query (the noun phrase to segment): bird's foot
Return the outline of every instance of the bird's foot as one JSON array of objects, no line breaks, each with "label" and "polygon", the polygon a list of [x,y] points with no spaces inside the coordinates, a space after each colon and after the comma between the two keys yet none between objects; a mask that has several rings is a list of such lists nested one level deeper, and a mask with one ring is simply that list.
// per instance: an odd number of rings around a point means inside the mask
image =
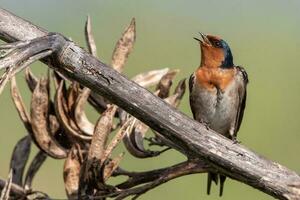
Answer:
[{"label": "bird's foot", "polygon": [[238,141],[236,137],[232,137],[233,144],[240,144],[241,142],[242,141]]},{"label": "bird's foot", "polygon": [[199,122],[205,126],[207,130],[210,130],[210,124],[207,122],[203,120],[199,120],[201,121]]}]

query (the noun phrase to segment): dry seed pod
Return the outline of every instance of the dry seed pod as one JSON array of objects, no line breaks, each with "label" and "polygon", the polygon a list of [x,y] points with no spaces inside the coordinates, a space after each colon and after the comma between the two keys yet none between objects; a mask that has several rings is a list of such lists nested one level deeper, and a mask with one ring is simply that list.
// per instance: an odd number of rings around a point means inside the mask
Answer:
[{"label": "dry seed pod", "polygon": [[55,135],[60,128],[60,124],[59,124],[58,120],[55,115],[50,114],[49,117],[49,126],[51,135],[55,136]]},{"label": "dry seed pod", "polygon": [[95,42],[94,37],[92,33],[92,29],[91,24],[90,16],[88,16],[87,19],[85,26],[85,37],[89,53],[90,53],[95,57],[97,57],[97,51]]},{"label": "dry seed pod", "polygon": [[173,70],[169,70],[169,72],[162,77],[159,82],[156,88],[156,90],[159,90],[158,97],[163,98],[165,98],[169,96],[169,92],[172,85],[172,82],[176,75],[179,71],[180,70],[177,69]]},{"label": "dry seed pod", "polygon": [[19,142],[15,145],[13,153],[11,158],[10,165],[10,169],[12,169],[13,175],[13,177],[12,182],[18,185],[22,186],[22,183],[23,173],[30,153],[31,139],[29,135],[28,135],[18,141]]},{"label": "dry seed pod", "polygon": [[12,98],[19,115],[25,127],[29,133],[32,133],[32,130],[30,117],[26,109],[19,91],[16,81],[15,77],[12,77],[11,82],[11,96]]},{"label": "dry seed pod", "polygon": [[[123,137],[123,142],[128,152],[135,157],[140,158],[147,158],[156,156],[160,154],[160,153],[161,152],[157,151],[146,150],[143,145],[143,134],[134,129],[133,128],[132,132],[126,132],[126,134],[124,138]],[[148,130],[148,127],[146,127],[146,130]],[[140,123],[142,123],[141,121]]]},{"label": "dry seed pod", "polygon": [[156,151],[146,150],[144,146],[144,139],[145,135],[149,128],[147,125],[138,120],[135,124],[135,125],[130,131],[126,131],[123,140],[123,142],[128,152],[135,157],[140,158],[147,158],[156,156],[160,154],[160,151]]},{"label": "dry seed pod", "polygon": [[113,120],[117,107],[118,106],[112,106],[110,105],[105,112],[104,111],[96,124],[95,129],[92,140],[89,150],[87,159],[82,166],[80,174],[79,195],[94,195],[95,189],[100,191],[108,189],[108,186],[104,184],[104,175],[103,177],[104,170],[104,166],[102,162],[101,162],[103,158],[105,147],[109,133],[110,133],[113,124]]},{"label": "dry seed pod", "polygon": [[112,57],[112,61],[111,65],[116,71],[121,72],[122,72],[124,66],[127,60],[128,56],[132,50],[135,42],[136,36],[136,29],[135,18],[133,18],[130,24],[126,29],[122,35],[122,36],[118,41],[115,47]]},{"label": "dry seed pod", "polygon": [[13,175],[12,168],[9,173],[8,178],[6,181],[4,188],[3,188],[1,193],[0,200],[9,200],[10,194],[10,190],[12,185],[12,181]]},{"label": "dry seed pod", "polygon": [[146,150],[144,146],[144,138],[146,134],[146,133],[149,129],[149,127],[145,124],[140,121],[139,122],[134,129],[134,130],[131,136],[130,137],[132,138],[130,139],[134,141],[134,145],[139,149],[144,152],[148,152],[150,150]]},{"label": "dry seed pod", "polygon": [[73,81],[70,86],[68,90],[67,99],[67,104],[69,113],[73,113],[74,105],[79,94],[80,86],[78,82],[74,81]]},{"label": "dry seed pod", "polygon": [[[62,102],[61,101],[63,109],[66,114],[68,114],[69,111],[67,101],[68,97],[68,93],[66,85],[66,81],[65,80],[61,80],[59,83],[57,90],[56,88],[56,92],[55,95],[58,91],[59,89],[60,94],[59,94],[61,98]],[[55,107],[55,101],[54,103],[54,109]],[[62,84],[61,86],[59,85]]]},{"label": "dry seed pod", "polygon": [[31,121],[33,133],[33,138],[36,143],[38,147],[50,156],[59,159],[66,158],[67,154],[67,150],[60,146],[58,142],[55,140],[50,131],[48,119],[49,100],[48,91],[49,88],[47,79],[41,78],[38,83],[33,93],[31,103],[31,117],[32,121]]},{"label": "dry seed pod", "polygon": [[52,74],[52,78],[54,85],[55,90],[57,90],[59,86],[59,83],[62,81],[59,75],[57,75],[59,74],[55,72],[57,71],[53,71]]},{"label": "dry seed pod", "polygon": [[124,156],[124,153],[119,154],[117,157],[116,157],[113,159],[109,161],[108,162],[105,166],[104,169],[103,177],[104,181],[106,181],[110,178],[114,171],[118,168],[120,163]]},{"label": "dry seed pod", "polygon": [[[136,125],[131,134],[127,134],[124,138],[123,140],[126,148],[133,156],[140,158],[144,158],[157,156],[165,150],[159,151],[154,151],[146,150],[144,146],[144,137],[149,128],[148,126],[140,121],[139,120],[136,124]],[[167,102],[176,108],[179,104],[185,92],[185,79],[182,79],[178,84],[175,89],[174,94],[164,99]],[[159,139],[164,141],[166,141],[162,139],[160,135],[155,132],[154,132],[158,138]],[[160,89],[156,93],[160,94]]]},{"label": "dry seed pod", "polygon": [[[134,127],[130,132],[126,132],[126,133],[123,139],[124,144],[126,148],[130,154],[138,158],[145,158],[152,157],[156,156],[160,154],[160,151],[156,151],[146,150],[144,146],[144,138],[146,133],[149,129],[149,127],[141,121],[137,120]],[[156,90],[158,91],[154,92],[154,95],[158,95],[160,92],[160,90]]]},{"label": "dry seed pod", "polygon": [[[64,105],[65,101],[63,93],[63,89],[64,81],[61,81],[59,87],[56,92],[55,97],[55,109],[56,115],[59,121],[63,128],[66,132],[68,134],[72,137],[74,137],[81,140],[89,141],[93,138],[90,136],[86,136],[81,134],[76,130],[72,127],[70,126],[70,122],[67,115],[65,111]],[[70,120],[72,120],[71,118]]]},{"label": "dry seed pod", "polygon": [[28,66],[25,70],[25,79],[28,86],[31,91],[32,92],[33,92],[37,84],[38,80],[31,71],[29,67]]},{"label": "dry seed pod", "polygon": [[102,114],[96,124],[92,140],[89,151],[88,158],[88,159],[92,159],[95,158],[100,161],[101,160],[104,153],[106,142],[107,142],[108,136],[111,131],[113,124],[113,119],[117,108],[118,107],[113,105],[108,107],[106,111]]},{"label": "dry seed pod", "polygon": [[155,85],[160,81],[163,76],[169,72],[169,69],[167,68],[163,68],[165,69],[153,70],[139,74],[133,77],[132,80],[138,84],[143,87],[149,87]]},{"label": "dry seed pod", "polygon": [[132,132],[133,127],[135,126],[136,120],[135,118],[131,117],[122,125],[122,126],[116,134],[114,138],[112,140],[107,146],[102,158],[102,163],[106,161],[110,157],[112,152],[115,148],[122,140],[126,134]]},{"label": "dry seed pod", "polygon": [[57,118],[55,115],[50,114],[49,117],[49,124],[50,132],[54,137],[57,142],[63,147],[66,149],[71,149],[73,141],[73,140],[68,134],[67,135],[65,131],[61,126]]},{"label": "dry seed pod", "polygon": [[[53,70],[52,75],[54,85],[55,89],[56,90],[57,90],[61,81],[66,80],[63,76],[64,75],[62,75],[58,72]],[[66,90],[65,87],[64,90]],[[65,93],[66,95],[66,92]]]},{"label": "dry seed pod", "polygon": [[76,146],[73,146],[68,154],[68,156],[65,161],[64,165],[64,169],[63,173],[64,179],[65,189],[69,200],[70,199],[77,199],[78,195],[79,182],[80,174],[81,162],[78,150],[77,150]]},{"label": "dry seed pod", "polygon": [[84,105],[86,102],[88,98],[91,91],[89,88],[84,88],[77,98],[75,105],[74,115],[75,121],[77,125],[81,131],[88,135],[93,135],[93,132],[95,127],[88,119],[84,111]]},{"label": "dry seed pod", "polygon": [[[145,124],[140,121],[138,121],[133,131],[128,138],[128,134],[125,139],[125,145],[132,154],[133,155],[140,158],[144,158],[149,157],[156,156],[160,153],[151,151],[145,149],[144,144],[144,138],[146,133],[149,129],[149,127]],[[180,71],[178,70],[169,70],[160,80],[156,88],[156,92],[154,94],[160,97],[165,97],[169,96],[169,91],[172,84],[172,81],[177,73]],[[177,96],[172,98],[173,100],[177,99]]]},{"label": "dry seed pod", "polygon": [[[183,78],[185,79],[180,80],[175,89],[174,94],[178,94],[178,99],[180,99],[180,101],[183,97],[185,93],[186,89],[186,85],[185,80],[187,79]],[[173,106],[177,107],[176,105]]]},{"label": "dry seed pod", "polygon": [[32,182],[35,175],[38,171],[41,166],[44,162],[46,160],[47,156],[43,151],[39,151],[35,156],[32,161],[27,171],[25,178],[24,185],[24,189],[27,191],[31,190]]},{"label": "dry seed pod", "polygon": [[171,105],[176,108],[179,106],[180,101],[181,101],[186,89],[185,79],[181,79],[183,80],[179,81],[178,85],[177,85],[173,95],[170,96],[165,99],[165,101]]}]

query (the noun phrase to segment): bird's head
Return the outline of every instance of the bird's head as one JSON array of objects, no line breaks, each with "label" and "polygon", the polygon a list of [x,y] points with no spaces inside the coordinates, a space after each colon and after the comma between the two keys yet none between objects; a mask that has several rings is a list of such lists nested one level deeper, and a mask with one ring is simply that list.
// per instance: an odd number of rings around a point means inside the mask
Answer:
[{"label": "bird's head", "polygon": [[224,68],[229,68],[234,67],[232,54],[229,46],[224,40],[217,36],[210,35],[206,35],[202,33],[200,33],[201,37],[200,39],[198,38],[193,38],[196,40],[200,43],[201,51],[201,66],[207,66],[205,67],[215,68],[219,67]]}]

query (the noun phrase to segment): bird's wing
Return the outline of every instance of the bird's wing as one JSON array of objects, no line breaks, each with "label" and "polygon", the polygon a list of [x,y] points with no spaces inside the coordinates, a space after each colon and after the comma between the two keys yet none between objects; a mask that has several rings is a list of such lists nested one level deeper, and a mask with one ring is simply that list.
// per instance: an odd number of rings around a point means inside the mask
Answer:
[{"label": "bird's wing", "polygon": [[238,66],[236,67],[239,73],[243,80],[241,85],[240,83],[239,91],[238,89],[239,97],[239,107],[238,107],[236,119],[235,124],[234,136],[236,137],[237,133],[238,132],[243,118],[245,106],[246,106],[246,99],[247,95],[246,86],[248,82],[248,76],[244,68],[240,66]]},{"label": "bird's wing", "polygon": [[193,96],[192,94],[192,90],[194,86],[195,77],[194,73],[192,74],[191,75],[189,79],[189,89],[190,95],[189,93],[190,106],[193,114],[194,120],[195,118],[195,114],[194,110],[196,109],[193,108],[194,102]]}]

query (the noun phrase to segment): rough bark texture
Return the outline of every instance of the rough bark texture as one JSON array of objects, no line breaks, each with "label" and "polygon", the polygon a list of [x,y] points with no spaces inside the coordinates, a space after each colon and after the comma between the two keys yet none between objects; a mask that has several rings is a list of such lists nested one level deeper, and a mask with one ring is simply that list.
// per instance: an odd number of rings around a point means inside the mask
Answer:
[{"label": "rough bark texture", "polygon": [[[239,144],[235,144],[231,141],[225,138],[176,110],[159,98],[155,96],[145,89],[139,86],[103,63],[70,41],[63,41],[60,45],[54,45],[56,49],[56,53],[52,55],[52,63],[55,69],[71,79],[75,80],[111,101],[145,123],[153,129],[159,132],[169,140],[178,145],[174,147],[189,157],[197,157],[203,159],[225,175],[245,183],[273,196],[280,199],[300,199],[300,176],[296,173],[279,164],[266,159],[243,146]],[[46,35],[47,31],[35,26],[28,22],[0,8],[0,38],[8,42],[20,40],[27,40]]]}]

